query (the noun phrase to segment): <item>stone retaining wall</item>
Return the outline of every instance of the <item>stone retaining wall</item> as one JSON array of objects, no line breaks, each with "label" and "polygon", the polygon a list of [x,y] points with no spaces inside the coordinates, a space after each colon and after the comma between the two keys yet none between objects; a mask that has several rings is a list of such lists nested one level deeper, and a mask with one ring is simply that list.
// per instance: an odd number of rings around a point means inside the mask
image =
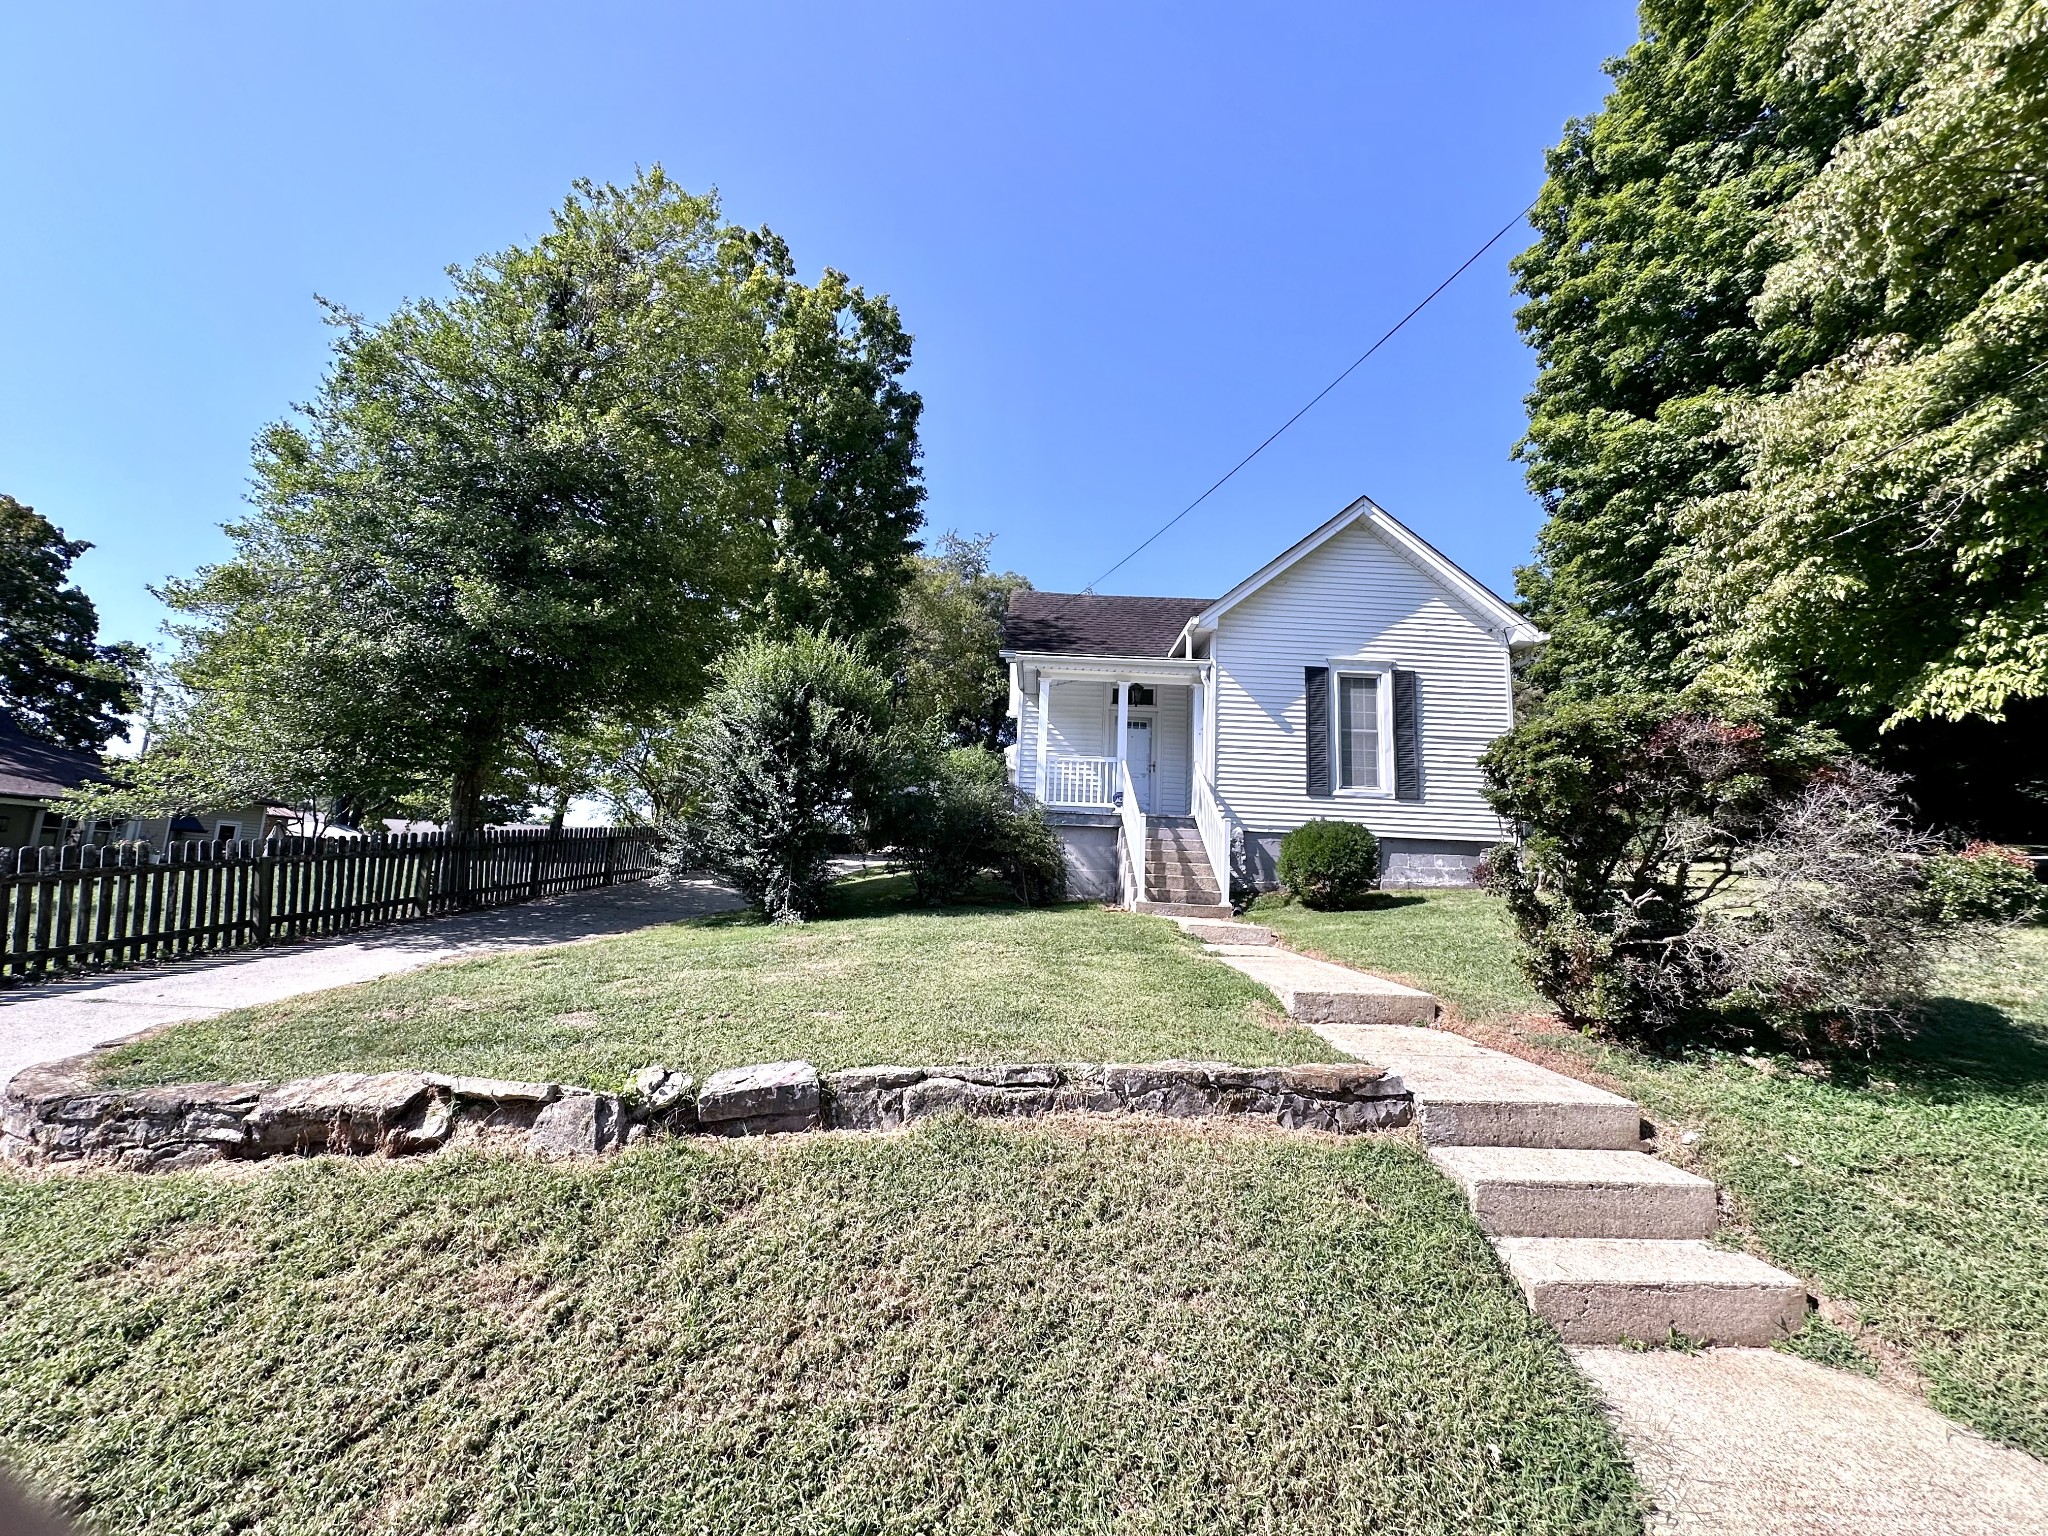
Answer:
[{"label": "stone retaining wall", "polygon": [[225,1160],[314,1153],[403,1155],[460,1143],[509,1143],[549,1158],[606,1152],[654,1133],[742,1136],[830,1129],[888,1131],[933,1115],[1024,1116],[1058,1113],[1140,1114],[1178,1118],[1232,1116],[1298,1129],[1349,1133],[1407,1125],[1413,1102],[1397,1075],[1361,1064],[1260,1068],[1189,1062],[862,1068],[823,1076],[808,1062],[773,1063],[723,1070],[702,1083],[658,1065],[642,1070],[631,1093],[612,1095],[560,1084],[407,1072],[341,1073],[283,1083],[219,1083],[111,1090],[93,1082],[94,1054],[24,1070],[0,1093],[0,1160],[23,1165],[85,1163],[142,1171],[177,1170]]}]

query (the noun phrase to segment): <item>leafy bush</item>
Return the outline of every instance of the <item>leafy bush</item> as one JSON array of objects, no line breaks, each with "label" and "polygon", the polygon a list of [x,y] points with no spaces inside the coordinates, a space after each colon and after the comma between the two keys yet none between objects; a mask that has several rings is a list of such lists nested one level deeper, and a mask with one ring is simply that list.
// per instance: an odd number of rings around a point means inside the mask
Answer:
[{"label": "leafy bush", "polygon": [[998,754],[977,746],[940,752],[897,794],[887,833],[911,874],[918,899],[935,905],[960,899],[982,872],[993,874],[1026,904],[1048,904],[1064,897],[1065,863],[1062,847],[1041,806],[1011,787],[1004,762]]},{"label": "leafy bush", "polygon": [[1278,880],[1283,891],[1308,907],[1325,910],[1339,910],[1357,905],[1376,885],[1379,872],[1379,841],[1369,829],[1353,823],[1318,819],[1307,822],[1285,835],[1277,864]]},{"label": "leafy bush", "polygon": [[713,690],[689,729],[688,754],[695,790],[688,819],[670,828],[663,862],[670,868],[701,864],[728,880],[752,903],[776,922],[801,922],[819,910],[827,884],[833,841],[859,824],[877,798],[888,763],[889,681],[859,649],[829,637],[801,630],[786,639],[750,639],[719,661]]},{"label": "leafy bush", "polygon": [[1928,907],[1942,922],[1952,925],[1976,922],[2004,924],[2028,920],[2040,914],[2044,905],[2044,892],[2031,861],[2015,850],[1987,842],[1975,842],[1956,853],[1935,856],[1927,861],[1925,881]]},{"label": "leafy bush", "polygon": [[1494,742],[1482,759],[1490,804],[1523,831],[1521,845],[1503,844],[1485,859],[1487,886],[1504,900],[1518,932],[1523,969],[1568,1022],[1625,1035],[1659,1037],[1695,1024],[1731,989],[1727,957],[1713,945],[1695,942],[1704,911],[1736,879],[1741,851],[1770,825],[1777,807],[1840,755],[1831,738],[1795,728],[1758,711],[1716,712],[1700,701],[1657,695],[1621,695],[1558,705]]}]

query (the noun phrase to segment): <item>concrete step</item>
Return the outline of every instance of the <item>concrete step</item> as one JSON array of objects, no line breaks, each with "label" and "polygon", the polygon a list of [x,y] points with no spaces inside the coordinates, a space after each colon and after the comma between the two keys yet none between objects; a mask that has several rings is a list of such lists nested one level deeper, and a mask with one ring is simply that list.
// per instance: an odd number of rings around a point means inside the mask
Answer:
[{"label": "concrete step", "polygon": [[1179,924],[1183,932],[1207,944],[1244,946],[1274,946],[1277,942],[1277,935],[1270,929],[1262,926],[1239,922],[1206,921],[1197,919],[1180,919]]},{"label": "concrete step", "polygon": [[1638,1152],[1478,1146],[1437,1146],[1430,1150],[1430,1159],[1465,1191],[1481,1230],[1494,1237],[1682,1239],[1703,1239],[1711,1236],[1718,1222],[1717,1193],[1713,1182]]},{"label": "concrete step", "polygon": [[1570,1344],[1665,1343],[1675,1334],[1706,1345],[1761,1347],[1797,1332],[1807,1314],[1807,1294],[1800,1280],[1749,1255],[1690,1241],[1577,1238],[1501,1237],[1494,1246],[1531,1306]]},{"label": "concrete step", "polygon": [[1345,1021],[1317,1025],[1318,1032],[1345,1053],[1400,1073],[1414,1094],[1422,1137],[1428,1145],[1639,1151],[1642,1142],[1640,1106],[1618,1095],[1483,1046],[1447,1030],[1385,1027],[1391,1021]]},{"label": "concrete step", "polygon": [[1172,917],[1227,919],[1234,915],[1234,910],[1230,905],[1221,903],[1157,901],[1148,900],[1135,903],[1134,911],[1145,914]]},{"label": "concrete step", "polygon": [[[1271,990],[1289,1015],[1320,1029],[1323,1025],[1418,1024],[1435,1019],[1437,1002],[1430,994],[1377,977],[1276,948],[1236,944],[1209,947],[1221,960]],[[1380,1064],[1376,1058],[1360,1053],[1360,1059]]]}]

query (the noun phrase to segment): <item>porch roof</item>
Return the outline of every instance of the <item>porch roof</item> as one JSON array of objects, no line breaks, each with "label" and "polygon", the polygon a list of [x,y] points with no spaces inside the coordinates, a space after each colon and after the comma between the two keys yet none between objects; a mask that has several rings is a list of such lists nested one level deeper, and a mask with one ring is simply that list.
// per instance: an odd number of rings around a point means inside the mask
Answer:
[{"label": "porch roof", "polygon": [[1209,598],[1139,597],[1018,590],[1012,593],[1003,628],[1003,646],[1011,652],[1059,656],[1167,658],[1189,620],[1213,604]]},{"label": "porch roof", "polygon": [[1209,668],[1208,661],[1136,656],[1091,656],[1007,650],[1004,655],[1019,667],[1025,688],[1035,688],[1039,674],[1054,680],[1091,680],[1182,686],[1203,680]]}]

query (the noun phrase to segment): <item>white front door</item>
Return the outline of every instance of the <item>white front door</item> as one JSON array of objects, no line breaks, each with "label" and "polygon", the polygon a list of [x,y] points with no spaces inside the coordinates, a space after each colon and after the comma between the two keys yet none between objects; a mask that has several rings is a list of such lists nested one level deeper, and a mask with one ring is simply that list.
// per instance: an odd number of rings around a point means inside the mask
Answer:
[{"label": "white front door", "polygon": [[1139,809],[1150,815],[1153,810],[1151,721],[1131,719],[1127,726],[1127,756],[1130,774],[1136,791]]}]

